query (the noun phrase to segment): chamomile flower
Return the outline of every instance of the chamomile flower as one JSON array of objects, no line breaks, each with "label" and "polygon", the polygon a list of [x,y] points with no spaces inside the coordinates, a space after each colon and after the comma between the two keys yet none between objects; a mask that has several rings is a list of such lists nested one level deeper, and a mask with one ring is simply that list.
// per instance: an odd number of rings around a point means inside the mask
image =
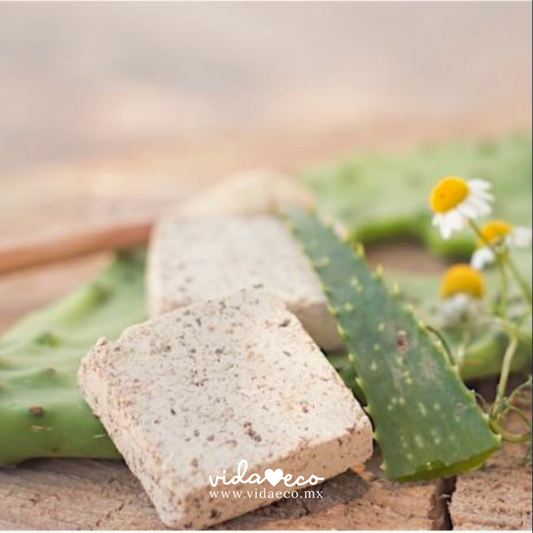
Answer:
[{"label": "chamomile flower", "polygon": [[469,323],[474,325],[480,314],[482,306],[482,298],[485,293],[485,284],[483,278],[479,272],[473,269],[469,265],[463,264],[459,264],[451,267],[445,274],[442,281],[441,290],[441,295],[443,299],[439,309],[439,316],[442,327],[453,328]]},{"label": "chamomile flower", "polygon": [[477,270],[481,270],[496,262],[496,252],[505,253],[506,248],[530,248],[532,243],[532,229],[524,227],[515,227],[504,221],[496,220],[487,223],[480,229],[481,237],[478,242],[478,248],[473,254],[471,260],[471,266]]},{"label": "chamomile flower", "polygon": [[469,219],[473,219],[490,214],[493,197],[490,192],[491,184],[481,179],[466,180],[458,176],[446,176],[434,188],[430,197],[430,204],[434,213],[433,224],[439,228],[443,238],[447,239],[456,231],[462,230]]},{"label": "chamomile flower", "polygon": [[458,294],[465,294],[473,298],[482,298],[485,293],[485,284],[482,275],[476,270],[465,264],[457,264],[448,269],[443,278],[441,288],[441,296],[445,299],[449,298]]},{"label": "chamomile flower", "polygon": [[439,323],[443,328],[456,328],[467,324],[474,325],[480,313],[480,309],[481,305],[480,301],[473,299],[467,294],[459,293],[443,301],[440,306],[438,315]]}]

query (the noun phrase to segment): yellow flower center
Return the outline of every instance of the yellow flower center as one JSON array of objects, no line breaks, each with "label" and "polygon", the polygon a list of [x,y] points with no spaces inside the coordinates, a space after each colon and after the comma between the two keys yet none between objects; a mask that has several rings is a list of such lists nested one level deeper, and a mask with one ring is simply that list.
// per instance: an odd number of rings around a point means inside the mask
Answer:
[{"label": "yellow flower center", "polygon": [[487,242],[491,244],[497,244],[507,235],[512,231],[513,227],[508,222],[497,220],[486,223],[481,229],[482,239],[479,239],[478,244],[481,247],[486,246]]},{"label": "yellow flower center", "polygon": [[479,299],[484,295],[485,289],[485,284],[482,275],[468,265],[464,264],[459,264],[451,267],[445,274],[442,281],[441,294],[444,299],[460,293],[464,293]]},{"label": "yellow flower center", "polygon": [[449,176],[442,179],[434,188],[430,197],[430,203],[432,208],[435,213],[444,213],[454,208],[462,202],[467,196],[469,192],[469,186],[466,180],[457,176]]}]

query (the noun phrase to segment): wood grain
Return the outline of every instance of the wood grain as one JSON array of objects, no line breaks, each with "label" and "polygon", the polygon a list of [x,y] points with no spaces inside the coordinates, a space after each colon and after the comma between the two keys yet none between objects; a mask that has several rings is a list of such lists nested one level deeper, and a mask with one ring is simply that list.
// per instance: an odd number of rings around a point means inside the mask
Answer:
[{"label": "wood grain", "polygon": [[[0,529],[45,529],[150,530],[165,529],[141,486],[123,463],[111,461],[71,460],[32,460],[16,468],[0,470]],[[325,529],[397,529],[442,529],[445,525],[443,485],[440,481],[420,484],[399,485],[385,481],[378,469],[377,457],[358,474],[347,472],[323,484],[318,490],[323,490],[324,499],[306,498],[284,500],[220,525],[216,529],[288,530]]]},{"label": "wood grain", "polygon": [[122,250],[147,244],[153,223],[147,220],[139,221],[131,220],[120,224],[112,223],[105,226],[89,227],[77,232],[57,231],[38,234],[30,238],[22,239],[15,239],[0,241],[0,273],[12,272],[44,264],[51,263],[104,251]]},{"label": "wood grain", "polygon": [[[481,469],[458,478],[451,502],[450,513],[454,528],[460,530],[527,530],[531,531],[532,527],[532,473],[531,462],[525,464],[524,459],[530,444],[523,445],[505,444],[502,451],[489,460],[487,464]],[[524,428],[515,419],[512,424],[517,432],[523,432]],[[527,405],[522,408],[526,413],[531,414],[531,405]]]}]

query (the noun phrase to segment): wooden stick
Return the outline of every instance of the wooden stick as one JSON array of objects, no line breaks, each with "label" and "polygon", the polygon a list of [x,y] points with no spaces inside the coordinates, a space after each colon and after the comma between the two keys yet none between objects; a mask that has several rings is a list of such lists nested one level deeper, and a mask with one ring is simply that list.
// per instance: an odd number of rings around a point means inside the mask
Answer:
[{"label": "wooden stick", "polygon": [[144,221],[118,223],[104,227],[96,227],[75,232],[50,233],[29,238],[0,242],[0,273],[4,273],[89,254],[102,251],[126,249],[147,243],[152,227],[152,221]]}]

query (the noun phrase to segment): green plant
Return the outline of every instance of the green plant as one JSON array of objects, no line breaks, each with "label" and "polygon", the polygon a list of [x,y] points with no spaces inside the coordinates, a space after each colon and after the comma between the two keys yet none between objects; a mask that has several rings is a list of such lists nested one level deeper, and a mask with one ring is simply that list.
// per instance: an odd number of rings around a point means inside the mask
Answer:
[{"label": "green plant", "polygon": [[125,327],[141,321],[145,318],[144,295],[144,253],[121,254],[112,265],[89,283],[77,290],[61,302],[28,316],[4,336],[0,342],[0,466],[17,463],[29,458],[57,456],[64,457],[118,458],[119,454],[103,428],[82,398],[77,386],[76,375],[80,359],[101,336],[113,338],[119,335]]},{"label": "green plant", "polygon": [[427,249],[439,255],[450,257],[468,257],[475,247],[475,238],[467,234],[459,234],[448,240],[441,239],[436,229],[431,226],[431,219],[427,206],[428,196],[436,177],[454,172],[464,176],[481,177],[491,182],[497,199],[496,207],[501,218],[512,220],[517,224],[529,225],[531,218],[531,137],[529,133],[518,133],[495,140],[478,142],[470,141],[458,141],[442,143],[427,143],[410,151],[399,153],[364,152],[337,162],[304,172],[301,176],[302,181],[316,193],[320,211],[342,222],[348,228],[352,242],[361,242],[366,245],[383,239],[388,240],[411,236],[423,243]]},{"label": "green plant", "polygon": [[[35,313],[24,319],[0,340],[0,465],[11,464],[33,457],[54,456],[99,457],[118,457],[115,448],[80,396],[75,377],[79,360],[100,336],[117,337],[125,327],[144,320],[144,257],[142,252],[120,256],[108,270],[61,302]],[[457,142],[438,145],[427,145],[411,153],[386,155],[368,153],[317,171],[307,172],[301,177],[317,194],[321,210],[343,221],[349,228],[352,239],[368,242],[407,235],[421,239],[429,248],[446,255],[467,255],[475,249],[475,239],[465,233],[445,242],[431,226],[427,205],[427,196],[436,176],[446,174],[452,169],[466,175],[487,177],[493,182],[499,214],[520,223],[530,223],[531,157],[529,135],[514,135],[494,142]],[[464,343],[462,332],[444,331],[454,353],[463,352],[458,361],[460,375],[467,381],[500,374],[510,337],[499,323],[495,323]],[[396,275],[405,292],[396,296],[398,304],[415,304],[428,324],[436,324],[439,309],[438,280],[434,276]],[[531,327],[527,320],[516,331],[518,341],[506,367],[513,371],[531,367]],[[361,398],[363,393],[356,383],[354,365],[344,354],[327,354],[339,372]],[[522,254],[519,266],[525,275],[531,272],[531,254]],[[487,272],[487,290],[497,286],[497,272]],[[496,415],[500,418],[512,406],[502,401]],[[387,187],[383,187],[383,176],[388,177]],[[511,294],[508,301],[511,311],[513,302]]]},{"label": "green plant", "polygon": [[292,210],[289,214],[290,225],[319,277],[346,345],[358,388],[362,391],[367,411],[373,420],[376,440],[380,446],[384,460],[382,467],[390,479],[404,481],[450,476],[479,467],[500,446],[500,437],[491,431],[486,417],[477,404],[475,396],[461,381],[458,367],[453,364],[440,339],[436,337],[415,317],[412,307],[404,304],[383,282],[381,274],[370,271],[361,253],[355,254],[351,247],[341,241],[331,229],[320,222],[317,217],[303,210]]}]

